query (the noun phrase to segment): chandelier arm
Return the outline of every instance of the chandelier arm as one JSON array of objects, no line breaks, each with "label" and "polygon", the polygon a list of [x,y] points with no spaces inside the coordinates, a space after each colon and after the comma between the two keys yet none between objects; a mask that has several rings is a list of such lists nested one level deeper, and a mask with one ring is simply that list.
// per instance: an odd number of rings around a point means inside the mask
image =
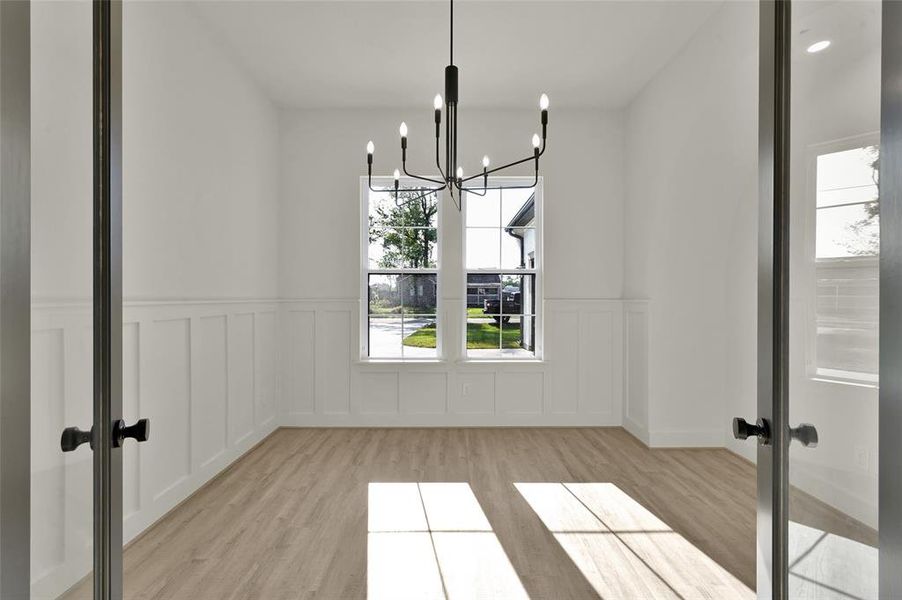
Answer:
[{"label": "chandelier arm", "polygon": [[[534,183],[525,185],[513,185],[491,186],[484,189],[490,191],[499,190],[531,189],[536,187],[538,181],[534,181]],[[463,187],[459,190],[479,196],[484,196],[485,194],[480,194],[473,191],[472,189]],[[476,189],[482,189],[481,187]]]},{"label": "chandelier arm", "polygon": [[403,171],[405,175],[411,178],[435,184],[444,186],[446,182],[439,180],[433,179],[426,177],[410,173],[406,168],[406,165],[403,165]]},{"label": "chandelier arm", "polygon": [[473,180],[477,178],[482,177],[531,161],[536,161],[544,154],[546,146],[544,139],[543,144],[538,154],[538,158],[534,153],[533,155],[492,169],[484,171],[463,179],[462,183]]},{"label": "chandelier arm", "polygon": [[493,169],[478,173],[478,174],[462,179],[462,182],[466,182],[489,175],[531,161],[535,161],[535,154],[526,158],[521,159],[502,166],[497,167]]},{"label": "chandelier arm", "polygon": [[[406,199],[397,206],[405,205],[411,202],[417,201],[425,197],[433,194],[444,189],[444,186],[439,188],[430,189],[413,198]],[[411,189],[398,190],[401,191],[421,191],[425,189],[425,188],[411,190]]]}]

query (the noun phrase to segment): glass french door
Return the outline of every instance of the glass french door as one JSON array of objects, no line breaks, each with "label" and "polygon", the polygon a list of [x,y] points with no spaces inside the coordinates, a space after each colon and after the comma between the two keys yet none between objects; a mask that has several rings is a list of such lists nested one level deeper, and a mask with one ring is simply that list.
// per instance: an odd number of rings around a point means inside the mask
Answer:
[{"label": "glass french door", "polygon": [[78,598],[92,596],[94,569],[94,456],[89,444],[82,444],[76,451],[62,452],[61,432],[72,425],[90,433],[94,419],[93,349],[95,343],[93,269],[93,98],[91,81],[93,66],[93,19],[91,2],[35,2],[30,4],[31,60],[31,416],[31,510],[30,597],[45,600],[61,597],[76,585]]},{"label": "glass french door", "polygon": [[760,146],[758,414],[755,422],[734,418],[734,436],[758,439],[758,598],[843,598],[868,599],[902,597],[902,536],[902,446],[897,440],[902,421],[902,267],[897,246],[902,245],[902,189],[898,175],[902,160],[902,86],[902,47],[897,40],[902,22],[902,10],[896,2],[762,1],[760,16]]},{"label": "glass french door", "polygon": [[32,204],[32,282],[31,573],[30,596],[34,598],[82,598],[109,599],[122,597],[122,446],[128,437],[144,442],[149,435],[146,419],[128,426],[122,419],[122,109],[122,6],[120,1],[99,0],[90,2],[31,3],[33,185]]}]

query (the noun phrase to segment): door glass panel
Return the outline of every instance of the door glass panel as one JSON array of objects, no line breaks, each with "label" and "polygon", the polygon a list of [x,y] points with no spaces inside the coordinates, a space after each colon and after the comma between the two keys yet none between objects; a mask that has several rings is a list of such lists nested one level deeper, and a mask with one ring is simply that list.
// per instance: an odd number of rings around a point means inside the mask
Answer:
[{"label": "door glass panel", "polygon": [[62,595],[90,598],[93,554],[92,453],[86,443],[69,453],[61,452],[60,439],[64,427],[75,426],[89,431],[93,420],[92,391],[92,227],[92,7],[90,2],[36,2],[31,5],[32,228],[31,443],[31,594],[33,598],[56,598]]},{"label": "door glass panel", "polygon": [[868,599],[877,597],[878,400],[877,387],[879,212],[880,22],[879,2],[798,2],[793,4],[791,148],[790,424],[811,423],[817,428],[818,446],[792,442],[790,449],[789,597],[819,598],[834,597]]}]

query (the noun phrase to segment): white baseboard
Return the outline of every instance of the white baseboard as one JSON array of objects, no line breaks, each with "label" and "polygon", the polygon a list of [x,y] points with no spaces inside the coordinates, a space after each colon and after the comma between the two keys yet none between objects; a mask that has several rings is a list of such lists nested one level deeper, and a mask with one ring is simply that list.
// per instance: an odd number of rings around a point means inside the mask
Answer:
[{"label": "white baseboard", "polygon": [[333,414],[293,413],[281,416],[281,425],[285,427],[485,427],[601,427],[622,426],[616,415],[601,414],[510,414],[506,415],[488,414],[440,414],[428,415],[406,414]]},{"label": "white baseboard", "polygon": [[629,417],[625,417],[623,423],[623,427],[631,434],[647,446],[649,446],[649,436],[647,428],[639,424]]}]

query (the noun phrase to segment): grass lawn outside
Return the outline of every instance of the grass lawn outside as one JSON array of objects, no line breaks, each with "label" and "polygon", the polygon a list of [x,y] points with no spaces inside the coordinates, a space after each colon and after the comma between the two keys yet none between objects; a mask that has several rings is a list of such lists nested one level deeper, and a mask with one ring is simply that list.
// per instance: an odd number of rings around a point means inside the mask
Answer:
[{"label": "grass lawn outside", "polygon": [[[499,326],[493,322],[487,323],[467,323],[467,349],[497,349],[499,345]],[[404,338],[403,344],[407,346],[426,348],[436,348],[436,324],[429,324],[417,330]],[[515,349],[520,347],[520,330],[518,326],[507,325],[502,331],[501,348],[508,349]]]}]

